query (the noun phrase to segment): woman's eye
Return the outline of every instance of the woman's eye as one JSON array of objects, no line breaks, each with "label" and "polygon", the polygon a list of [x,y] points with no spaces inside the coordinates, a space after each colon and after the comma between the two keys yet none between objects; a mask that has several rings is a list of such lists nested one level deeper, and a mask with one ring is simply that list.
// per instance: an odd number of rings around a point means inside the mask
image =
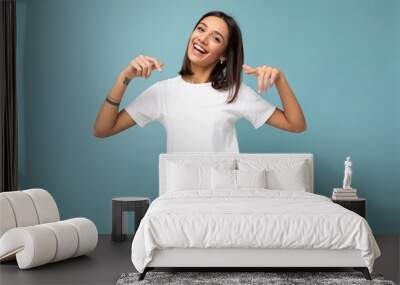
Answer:
[{"label": "woman's eye", "polygon": [[[219,44],[221,41],[219,37],[214,37],[214,38]],[[197,30],[200,30],[202,32],[205,30],[201,27],[197,27]]]}]

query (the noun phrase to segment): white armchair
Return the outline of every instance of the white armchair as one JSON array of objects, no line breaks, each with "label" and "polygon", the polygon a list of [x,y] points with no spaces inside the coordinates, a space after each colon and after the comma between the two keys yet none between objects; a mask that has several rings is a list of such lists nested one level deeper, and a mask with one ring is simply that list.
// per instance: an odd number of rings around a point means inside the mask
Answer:
[{"label": "white armchair", "polygon": [[95,249],[98,239],[98,232],[95,224],[87,218],[74,218],[61,221],[57,205],[49,192],[41,188],[37,189],[29,189],[21,191],[0,192],[0,262],[12,260],[16,259],[20,269],[26,269],[78,256],[83,255]]}]

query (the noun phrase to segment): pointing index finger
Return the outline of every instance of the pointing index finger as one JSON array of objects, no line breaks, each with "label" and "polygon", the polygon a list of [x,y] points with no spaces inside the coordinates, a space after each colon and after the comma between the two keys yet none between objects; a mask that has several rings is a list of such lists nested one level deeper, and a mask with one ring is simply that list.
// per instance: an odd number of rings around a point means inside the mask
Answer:
[{"label": "pointing index finger", "polygon": [[244,70],[245,68],[246,73],[255,74],[257,73],[257,70],[254,68],[246,64],[243,64],[242,66]]},{"label": "pointing index finger", "polygon": [[160,62],[156,59],[152,57],[148,56],[145,57],[150,61],[155,64],[156,68],[160,71],[163,70],[161,69],[164,64]]}]

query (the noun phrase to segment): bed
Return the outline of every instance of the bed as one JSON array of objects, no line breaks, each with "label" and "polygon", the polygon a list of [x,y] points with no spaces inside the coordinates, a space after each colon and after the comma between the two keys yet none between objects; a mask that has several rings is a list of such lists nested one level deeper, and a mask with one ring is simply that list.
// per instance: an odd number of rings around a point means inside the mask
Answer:
[{"label": "bed", "polygon": [[156,268],[187,267],[226,267],[239,269],[259,267],[350,267],[362,271],[366,279],[371,280],[370,274],[375,260],[381,253],[367,222],[363,217],[334,203],[327,197],[314,193],[314,155],[307,153],[294,154],[280,153],[160,153],[159,158],[159,196],[153,200],[141,222],[132,241],[131,256],[133,264],[139,273],[139,280],[143,279],[148,271]]}]

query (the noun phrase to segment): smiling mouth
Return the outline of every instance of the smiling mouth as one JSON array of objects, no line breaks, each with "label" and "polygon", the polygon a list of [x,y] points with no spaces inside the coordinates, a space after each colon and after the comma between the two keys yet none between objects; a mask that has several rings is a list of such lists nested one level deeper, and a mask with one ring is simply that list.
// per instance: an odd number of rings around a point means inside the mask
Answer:
[{"label": "smiling mouth", "polygon": [[194,50],[196,50],[198,53],[203,54],[203,55],[209,53],[203,49],[198,45],[197,45],[195,42],[192,46]]}]

